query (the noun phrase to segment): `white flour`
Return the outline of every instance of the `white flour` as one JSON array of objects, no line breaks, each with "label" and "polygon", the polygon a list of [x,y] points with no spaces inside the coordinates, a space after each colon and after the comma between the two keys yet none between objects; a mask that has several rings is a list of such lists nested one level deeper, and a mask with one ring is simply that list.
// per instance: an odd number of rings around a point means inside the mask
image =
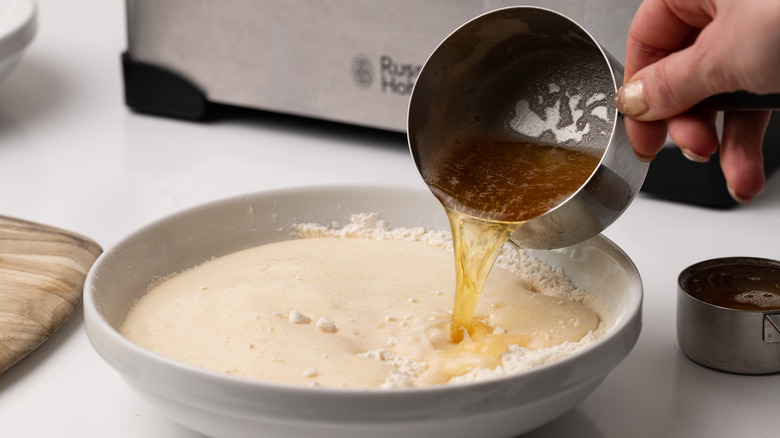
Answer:
[{"label": "white flour", "polygon": [[[450,233],[446,231],[434,230],[426,230],[422,227],[412,228],[392,228],[375,213],[353,215],[349,224],[342,227],[335,223],[328,226],[317,224],[298,224],[293,227],[296,237],[306,238],[323,237],[408,240],[429,243],[451,251],[452,245]],[[478,368],[463,375],[451,378],[448,383],[453,384],[491,379],[528,370],[538,366],[562,359],[598,339],[605,330],[603,321],[596,330],[590,332],[578,342],[565,342],[556,346],[532,350],[516,346],[510,346],[501,358],[500,365],[494,369]],[[586,292],[579,289],[566,278],[561,269],[555,269],[528,256],[510,244],[506,244],[497,261],[498,266],[520,275],[539,293],[589,305],[592,297]],[[392,348],[399,340],[388,338],[386,349],[377,349],[364,353],[363,356],[385,362],[392,365],[393,369],[382,386],[385,389],[408,387],[425,371],[427,364],[423,362],[418,362],[393,352]],[[558,322],[562,325],[571,324],[576,326],[579,322],[575,320]]]}]

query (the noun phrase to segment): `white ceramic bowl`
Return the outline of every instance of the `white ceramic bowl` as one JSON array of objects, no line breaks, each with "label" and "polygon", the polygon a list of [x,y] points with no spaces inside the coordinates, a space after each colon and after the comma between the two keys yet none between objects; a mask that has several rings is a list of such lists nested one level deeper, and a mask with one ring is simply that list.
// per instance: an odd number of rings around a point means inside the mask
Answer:
[{"label": "white ceramic bowl", "polygon": [[37,29],[36,14],[37,10],[36,3],[32,0],[0,0],[0,79],[7,75],[18,63],[22,56],[23,50],[32,40]]},{"label": "white ceramic bowl", "polygon": [[209,436],[226,437],[272,436],[279,437],[396,437],[400,436],[493,437],[513,437],[553,420],[583,400],[630,351],[639,336],[641,321],[642,284],[635,266],[619,248],[601,235],[568,249],[532,252],[535,257],[563,269],[572,281],[595,295],[609,329],[606,335],[567,358],[527,372],[490,381],[453,386],[396,390],[352,390],[302,387],[251,380],[205,370],[162,357],[128,341],[117,332],[133,302],[143,295],[151,278],[177,272],[214,257],[261,244],[290,238],[290,224],[308,222],[346,224],[353,213],[377,212],[393,227],[423,226],[435,229],[448,229],[446,217],[438,201],[427,191],[387,187],[311,187],[256,193],[193,208],[144,227],[102,255],[93,266],[86,281],[84,302],[86,331],[95,349],[136,391],[171,419]]}]

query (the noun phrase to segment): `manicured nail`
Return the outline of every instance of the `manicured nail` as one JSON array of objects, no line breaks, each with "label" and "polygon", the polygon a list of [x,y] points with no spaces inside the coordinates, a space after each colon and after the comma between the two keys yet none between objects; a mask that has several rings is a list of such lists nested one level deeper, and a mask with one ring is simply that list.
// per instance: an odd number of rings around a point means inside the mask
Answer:
[{"label": "manicured nail", "polygon": [[648,111],[648,107],[643,92],[643,82],[640,80],[625,83],[617,92],[615,98],[615,104],[619,112],[627,116],[632,117],[641,115]]},{"label": "manicured nail", "polygon": [[747,204],[751,202],[751,199],[745,199],[738,195],[730,185],[727,186],[730,195],[734,200],[741,204]]},{"label": "manicured nail", "polygon": [[649,163],[650,162],[651,162],[656,158],[657,154],[649,155],[644,155],[634,151],[635,155],[640,161]]},{"label": "manicured nail", "polygon": [[697,154],[690,150],[686,148],[680,147],[680,149],[684,156],[691,161],[699,163],[705,163],[709,161],[711,157]]}]

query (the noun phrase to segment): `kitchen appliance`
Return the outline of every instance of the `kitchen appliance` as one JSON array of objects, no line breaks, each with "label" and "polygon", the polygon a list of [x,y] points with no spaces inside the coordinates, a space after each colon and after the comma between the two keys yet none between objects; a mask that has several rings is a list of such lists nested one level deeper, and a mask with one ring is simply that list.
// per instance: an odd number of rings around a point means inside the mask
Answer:
[{"label": "kitchen appliance", "polygon": [[404,0],[385,2],[366,0],[225,0],[217,2],[206,0],[127,0],[128,48],[123,58],[126,103],[138,111],[191,119],[205,118],[221,104],[273,111],[398,131],[405,131],[409,96],[418,72],[429,55],[444,38],[463,23],[487,11],[517,4],[537,5],[561,12],[591,31],[609,52],[622,55],[629,25],[641,0],[585,2],[566,0],[511,1],[435,0],[424,1]]},{"label": "kitchen appliance", "polygon": [[[575,0],[430,0],[423,2],[408,0],[387,1],[355,0],[126,0],[128,47],[122,58],[126,105],[139,112],[195,120],[218,117],[224,107],[237,107],[276,112],[395,131],[405,131],[409,97],[418,72],[438,44],[463,23],[485,12],[507,6],[530,5],[556,10],[578,23],[622,63],[628,29],[641,0],[606,0],[588,3]],[[717,207],[733,206],[716,159],[705,167],[686,162],[674,147],[664,149],[649,171],[643,191],[661,198]],[[768,174],[780,166],[780,122],[776,115],[768,134],[765,149]]]}]

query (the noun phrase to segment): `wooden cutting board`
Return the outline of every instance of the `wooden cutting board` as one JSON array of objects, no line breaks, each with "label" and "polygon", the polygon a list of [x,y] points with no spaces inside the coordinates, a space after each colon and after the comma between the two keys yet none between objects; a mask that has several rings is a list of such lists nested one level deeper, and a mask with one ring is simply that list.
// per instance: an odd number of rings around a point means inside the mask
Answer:
[{"label": "wooden cutting board", "polygon": [[102,251],[99,245],[85,237],[61,229],[12,218],[0,216],[0,374],[12,366],[43,343],[69,318],[80,303],[87,272]]}]

